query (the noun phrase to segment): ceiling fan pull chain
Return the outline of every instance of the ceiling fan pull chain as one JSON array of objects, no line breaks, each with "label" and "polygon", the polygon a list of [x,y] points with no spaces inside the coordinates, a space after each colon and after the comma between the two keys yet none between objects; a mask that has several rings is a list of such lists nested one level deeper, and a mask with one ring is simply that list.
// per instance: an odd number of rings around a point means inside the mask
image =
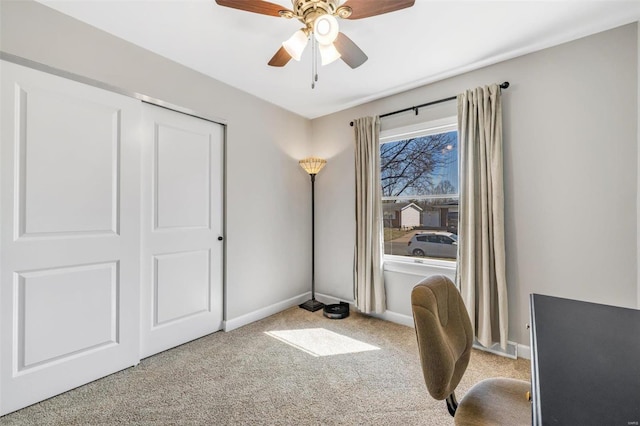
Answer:
[{"label": "ceiling fan pull chain", "polygon": [[312,80],[311,88],[314,89],[315,87],[315,77],[314,79],[315,73],[315,41],[313,36],[311,36],[311,53],[312,57],[311,72],[311,82]]},{"label": "ceiling fan pull chain", "polygon": [[318,80],[318,70],[317,72],[318,64],[318,58],[317,60],[318,52],[318,47],[317,42],[315,39],[315,37],[311,36],[312,44],[312,89],[316,88],[315,87],[315,84]]},{"label": "ceiling fan pull chain", "polygon": [[318,70],[317,72],[318,64],[318,57],[317,59],[318,53],[318,47],[317,42],[313,36],[313,60],[314,58],[313,65],[313,83],[315,88],[315,84],[318,80]]},{"label": "ceiling fan pull chain", "polygon": [[317,40],[314,40],[314,81],[317,82],[318,80],[318,66],[319,48]]}]

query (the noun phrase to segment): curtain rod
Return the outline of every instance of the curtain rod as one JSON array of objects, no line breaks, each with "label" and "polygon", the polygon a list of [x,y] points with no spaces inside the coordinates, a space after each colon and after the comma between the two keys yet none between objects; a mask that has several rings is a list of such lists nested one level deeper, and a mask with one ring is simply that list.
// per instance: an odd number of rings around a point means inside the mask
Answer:
[{"label": "curtain rod", "polygon": [[[448,101],[455,100],[458,96],[454,96],[445,98],[429,102],[419,105],[399,110],[383,114],[378,117],[382,118],[412,110],[415,112],[415,115],[418,115],[418,109],[424,107],[433,105]],[[502,83],[499,85],[501,89],[506,89],[511,85],[508,81]],[[355,122],[351,121],[349,126],[353,127],[354,123]]]}]

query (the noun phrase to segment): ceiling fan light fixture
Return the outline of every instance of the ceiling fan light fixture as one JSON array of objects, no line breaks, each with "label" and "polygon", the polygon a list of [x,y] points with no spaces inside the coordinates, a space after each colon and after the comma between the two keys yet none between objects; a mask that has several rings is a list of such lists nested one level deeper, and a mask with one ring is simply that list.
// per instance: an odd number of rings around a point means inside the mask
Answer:
[{"label": "ceiling fan light fixture", "polygon": [[289,39],[282,43],[282,45],[287,52],[294,60],[299,61],[304,50],[308,42],[308,35],[302,30],[297,30]]},{"label": "ceiling fan light fixture", "polygon": [[268,0],[215,0],[217,5],[259,14],[290,19],[295,18],[303,24],[304,28],[285,41],[268,63],[269,66],[281,67],[287,64],[292,58],[299,62],[310,37],[313,43],[312,68],[312,89],[317,81],[318,48],[316,42],[320,46],[328,46],[323,49],[322,65],[328,64],[337,58],[333,49],[337,50],[342,60],[353,69],[359,67],[368,59],[365,53],[349,38],[339,31],[339,26],[336,18],[355,20],[381,15],[412,7],[417,0],[290,0],[294,9],[289,9]]},{"label": "ceiling fan light fixture", "polygon": [[322,66],[328,65],[341,57],[341,55],[336,48],[333,43],[328,45],[320,44],[319,49],[321,58],[321,62]]},{"label": "ceiling fan light fixture", "polygon": [[329,45],[333,43],[337,37],[339,32],[339,26],[337,21],[335,17],[331,15],[327,14],[323,14],[316,18],[314,22],[314,36],[317,41],[322,45]]}]

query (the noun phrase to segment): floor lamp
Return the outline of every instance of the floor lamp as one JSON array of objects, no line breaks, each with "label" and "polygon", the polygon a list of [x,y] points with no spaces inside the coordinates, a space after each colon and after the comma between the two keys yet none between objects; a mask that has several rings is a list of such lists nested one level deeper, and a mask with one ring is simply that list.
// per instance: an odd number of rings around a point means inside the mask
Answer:
[{"label": "floor lamp", "polygon": [[314,189],[315,177],[326,164],[326,160],[320,158],[310,157],[299,161],[300,166],[309,174],[311,179],[312,219],[312,223],[311,227],[312,231],[312,267],[311,290],[311,299],[298,306],[309,311],[314,312],[323,308],[324,304],[316,300],[315,299],[315,222],[315,202]]}]

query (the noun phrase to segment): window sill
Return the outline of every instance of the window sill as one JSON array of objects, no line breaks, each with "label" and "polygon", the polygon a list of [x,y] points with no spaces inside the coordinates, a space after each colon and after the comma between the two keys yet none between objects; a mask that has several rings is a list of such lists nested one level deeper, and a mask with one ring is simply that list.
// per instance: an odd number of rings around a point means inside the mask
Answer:
[{"label": "window sill", "polygon": [[422,276],[430,275],[435,270],[440,270],[444,273],[455,273],[456,269],[456,260],[444,260],[425,258],[412,258],[401,256],[385,255],[384,257],[383,268],[385,272],[394,272],[413,275]]}]

